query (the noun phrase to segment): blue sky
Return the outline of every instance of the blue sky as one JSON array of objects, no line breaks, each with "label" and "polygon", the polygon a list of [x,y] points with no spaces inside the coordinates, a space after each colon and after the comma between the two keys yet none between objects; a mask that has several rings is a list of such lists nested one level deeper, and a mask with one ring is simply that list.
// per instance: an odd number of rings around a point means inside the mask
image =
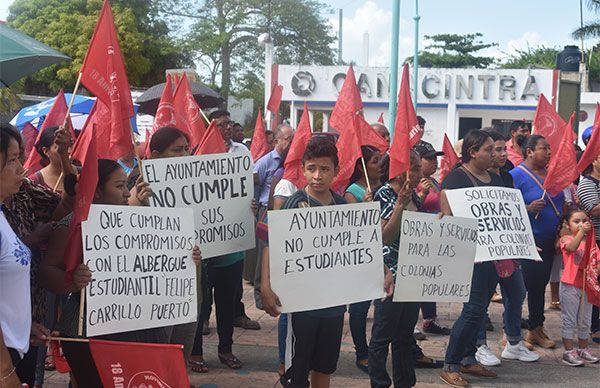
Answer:
[{"label": "blue sky", "polygon": [[[580,44],[571,38],[570,32],[579,25],[579,0],[420,0],[420,46],[425,44],[423,36],[441,33],[454,33],[461,34],[482,32],[484,42],[497,42],[500,46],[484,53],[501,59],[506,58],[506,53],[514,53],[515,48],[524,48],[541,44],[548,46],[563,46],[567,44]],[[325,14],[337,34],[338,20],[337,9],[342,8],[344,13],[343,42],[343,59],[349,61],[353,60],[360,65],[364,64],[363,45],[363,34],[368,31],[370,40],[369,65],[389,65],[392,6],[392,0],[324,0],[336,14]],[[400,60],[413,54],[413,45],[415,0],[405,0],[401,2],[400,47]],[[0,0],[0,20],[5,20],[11,0]],[[590,20],[596,17],[584,6],[584,20]]]}]

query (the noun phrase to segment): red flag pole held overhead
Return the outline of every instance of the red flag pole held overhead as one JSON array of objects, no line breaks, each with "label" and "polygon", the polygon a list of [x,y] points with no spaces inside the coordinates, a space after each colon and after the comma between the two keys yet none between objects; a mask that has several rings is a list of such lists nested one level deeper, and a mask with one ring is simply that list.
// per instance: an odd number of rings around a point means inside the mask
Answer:
[{"label": "red flag pole held overhead", "polygon": [[542,93],[540,93],[539,100],[533,122],[533,134],[542,135],[549,142],[552,151],[557,150],[561,141],[563,135],[562,130],[566,123],[555,110]]},{"label": "red flag pole held overhead", "polygon": [[270,148],[268,143],[262,115],[261,110],[263,110],[259,107],[255,126],[250,149],[253,161],[255,162],[263,156],[268,153]]},{"label": "red flag pole held overhead", "polygon": [[292,140],[288,154],[284,163],[284,174],[283,178],[293,183],[298,188],[304,187],[307,183],[302,170],[302,158],[308,144],[312,136],[312,130],[311,130],[307,104],[304,101],[304,109],[294,136]]},{"label": "red flag pole held overhead", "polygon": [[397,111],[394,127],[394,132],[392,144],[390,148],[390,166],[389,179],[392,179],[404,173],[408,174],[410,166],[410,155],[411,149],[415,144],[419,142],[423,134],[423,129],[419,126],[411,97],[409,81],[409,71],[408,64],[404,64],[400,90],[398,98]]}]

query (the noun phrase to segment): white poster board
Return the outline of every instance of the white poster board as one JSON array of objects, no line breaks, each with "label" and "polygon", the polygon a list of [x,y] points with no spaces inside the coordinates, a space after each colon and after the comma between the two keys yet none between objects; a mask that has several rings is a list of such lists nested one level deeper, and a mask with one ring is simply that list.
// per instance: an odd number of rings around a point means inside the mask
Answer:
[{"label": "white poster board", "polygon": [[477,220],[470,218],[444,216],[441,220],[438,215],[417,212],[404,211],[402,215],[400,234],[396,281],[393,302],[465,302],[469,299],[474,261],[477,247]]},{"label": "white poster board", "polygon": [[252,157],[248,151],[225,154],[217,154],[146,160],[143,164],[144,178],[150,185],[154,194],[150,201],[150,205],[156,207],[187,207],[193,210],[195,216],[196,240],[202,251],[202,255],[204,259],[236,252],[244,251],[255,247],[255,217],[251,209],[251,205],[254,193]]},{"label": "white poster board", "polygon": [[478,243],[476,257],[476,262],[511,259],[526,259],[541,260],[535,243],[529,218],[521,192],[516,189],[498,187],[476,187],[450,190],[445,191],[453,215],[478,219]]},{"label": "white poster board", "polygon": [[268,215],[271,288],[278,295],[282,306],[280,310],[283,313],[320,309],[380,298],[383,296],[384,272],[379,203],[365,203],[270,211]]},{"label": "white poster board", "polygon": [[196,267],[192,259],[192,252],[195,244],[193,228],[194,224],[193,216],[188,209],[172,209],[126,206],[92,205],[87,220],[82,223],[82,237],[84,260],[92,272],[92,281],[86,288],[87,313],[86,318],[87,336],[93,336],[193,322],[197,319]]}]

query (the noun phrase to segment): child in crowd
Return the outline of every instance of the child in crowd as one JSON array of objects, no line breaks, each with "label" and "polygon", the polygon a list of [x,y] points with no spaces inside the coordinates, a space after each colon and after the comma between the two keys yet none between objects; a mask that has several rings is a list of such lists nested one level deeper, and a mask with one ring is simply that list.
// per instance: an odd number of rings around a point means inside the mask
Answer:
[{"label": "child in crowd", "polygon": [[[581,264],[584,260],[586,237],[592,226],[585,212],[581,210],[568,210],[563,221],[563,226],[569,232],[560,239],[560,248],[562,252],[564,264],[564,270],[561,278],[560,289],[560,297],[562,308],[562,338],[565,349],[562,359],[563,363],[570,366],[580,366],[586,363],[597,363],[600,359],[592,354],[588,347],[592,307],[588,301],[586,295],[582,295],[584,283],[584,269]],[[574,348],[575,333],[578,337],[578,349]]]}]

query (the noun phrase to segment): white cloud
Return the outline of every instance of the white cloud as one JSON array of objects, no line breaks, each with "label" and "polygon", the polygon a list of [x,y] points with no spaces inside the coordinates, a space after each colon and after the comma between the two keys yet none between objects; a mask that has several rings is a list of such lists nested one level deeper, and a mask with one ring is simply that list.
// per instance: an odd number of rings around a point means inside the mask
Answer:
[{"label": "white cloud", "polygon": [[[392,12],[381,8],[374,1],[367,1],[351,15],[345,14],[343,18],[343,34],[342,53],[343,60],[347,62],[354,61],[359,65],[364,65],[363,42],[363,36],[366,31],[369,35],[369,66],[390,66],[391,42]],[[413,23],[401,18],[400,23],[399,58],[400,62],[413,53],[413,37],[412,33]],[[330,17],[329,22],[336,34],[338,33],[338,15]]]},{"label": "white cloud", "polygon": [[528,31],[521,36],[515,39],[509,40],[506,45],[506,47],[503,51],[510,55],[516,54],[518,50],[526,50],[540,45],[544,45],[548,46],[546,42],[542,40],[540,34],[537,32],[532,31]]}]

